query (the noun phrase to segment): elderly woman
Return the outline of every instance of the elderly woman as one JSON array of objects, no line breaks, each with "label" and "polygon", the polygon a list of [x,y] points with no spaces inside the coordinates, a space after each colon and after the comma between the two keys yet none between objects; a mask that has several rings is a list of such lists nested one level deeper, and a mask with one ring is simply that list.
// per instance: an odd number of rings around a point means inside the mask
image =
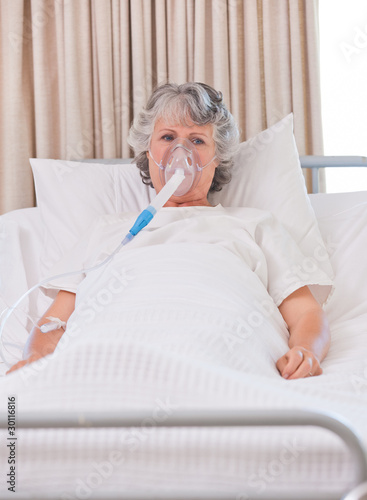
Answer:
[{"label": "elderly woman", "polygon": [[[135,161],[140,171],[143,182],[152,186],[158,194],[166,181],[162,173],[162,159],[173,144],[180,144],[191,167],[192,157],[199,158],[202,168],[190,172],[189,189],[184,189],[182,194],[176,192],[164,206],[177,208],[183,219],[187,212],[180,207],[205,207],[205,213],[225,213],[225,209],[211,206],[207,195],[213,191],[219,191],[223,184],[230,182],[231,176],[232,159],[238,145],[239,132],[233,118],[223,102],[221,93],[207,85],[199,83],[187,83],[182,85],[168,84],[158,87],[153,93],[146,106],[137,117],[130,131],[129,142],[136,154]],[[279,311],[287,326],[289,333],[289,350],[276,361],[276,366],[281,376],[286,379],[302,378],[322,374],[320,363],[329,351],[330,335],[327,320],[322,309],[306,284],[295,289],[278,304]],[[54,351],[64,332],[64,327],[44,334],[37,328],[33,328],[24,350],[24,360],[19,362],[10,369],[9,373]],[[48,321],[48,317],[55,317],[66,323],[75,308],[76,293],[60,289],[52,305],[38,323],[39,327]],[[226,229],[232,224],[242,223],[242,229],[246,229],[243,221],[233,222],[233,216],[231,221],[224,224],[223,234],[230,234]],[[241,255],[245,262],[251,257]],[[199,239],[204,237],[201,226]],[[255,244],[261,247],[263,238]],[[272,254],[264,250],[266,257]],[[253,270],[258,266],[252,264]]]}]

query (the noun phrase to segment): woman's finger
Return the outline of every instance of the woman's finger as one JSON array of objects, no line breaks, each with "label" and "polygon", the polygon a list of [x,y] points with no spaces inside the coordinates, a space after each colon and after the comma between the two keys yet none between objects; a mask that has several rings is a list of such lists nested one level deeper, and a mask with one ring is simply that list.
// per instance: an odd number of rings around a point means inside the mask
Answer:
[{"label": "woman's finger", "polygon": [[313,376],[314,372],[316,371],[312,357],[306,356],[305,355],[302,362],[299,366],[289,377],[289,379],[305,378],[309,376]]},{"label": "woman's finger", "polygon": [[291,377],[296,370],[302,365],[304,358],[303,352],[299,349],[292,349],[286,353],[283,357],[287,362],[280,372],[283,378],[287,379]]},{"label": "woman's finger", "polygon": [[289,378],[290,379],[304,378],[316,376],[322,374],[322,369],[319,361],[315,355],[311,352],[307,350],[303,350],[303,361],[296,370]]}]

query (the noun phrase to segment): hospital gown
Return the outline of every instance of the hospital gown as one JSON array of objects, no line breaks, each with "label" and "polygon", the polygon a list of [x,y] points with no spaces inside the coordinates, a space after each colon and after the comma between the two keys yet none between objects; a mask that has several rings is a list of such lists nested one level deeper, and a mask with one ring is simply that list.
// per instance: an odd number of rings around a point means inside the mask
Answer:
[{"label": "hospital gown", "polygon": [[[296,289],[306,285],[317,285],[323,289],[320,295],[327,296],[332,287],[332,281],[318,266],[318,259],[323,257],[316,248],[313,256],[305,256],[287,231],[270,212],[249,208],[226,208],[219,205],[215,207],[194,206],[190,207],[164,207],[152,220],[128,245],[120,250],[122,256],[143,248],[147,251],[142,254],[143,259],[149,259],[149,250],[158,245],[170,255],[177,254],[178,245],[197,246],[197,252],[211,253],[211,247],[222,248],[223,258],[212,271],[213,276],[222,268],[226,269],[226,256],[234,256],[256,275],[277,306]],[[102,216],[48,274],[56,274],[91,267],[101,262],[114,251],[133,224],[138,214],[134,213],[119,214]],[[51,281],[48,287],[76,292],[85,275],[85,273],[55,281]],[[161,272],[168,272],[163,265]]]}]

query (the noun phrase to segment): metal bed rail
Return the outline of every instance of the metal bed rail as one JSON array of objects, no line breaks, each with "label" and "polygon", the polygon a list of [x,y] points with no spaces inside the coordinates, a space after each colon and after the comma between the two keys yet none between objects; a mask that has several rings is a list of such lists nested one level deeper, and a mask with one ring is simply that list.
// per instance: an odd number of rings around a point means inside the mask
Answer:
[{"label": "metal bed rail", "polygon": [[312,193],[319,193],[319,168],[336,167],[367,167],[367,157],[359,156],[327,156],[307,155],[304,156],[300,156],[300,162],[302,168],[308,168],[312,169]]},{"label": "metal bed rail", "polygon": [[[194,427],[251,426],[255,427],[264,426],[314,426],[324,428],[339,436],[350,450],[355,461],[356,471],[356,479],[352,491],[338,494],[292,492],[288,490],[276,493],[264,495],[243,491],[235,499],[232,492],[227,494],[221,493],[217,495],[194,492],[182,494],[178,490],[160,494],[135,494],[121,492],[111,493],[95,493],[88,497],[92,500],[235,500],[296,500],[341,500],[363,500],[367,498],[367,458],[365,449],[360,439],[347,422],[337,415],[321,412],[301,410],[268,410],[181,411],[167,417],[164,421],[153,422],[155,427]],[[17,429],[74,428],[104,428],[139,427],[143,421],[152,415],[147,411],[128,411],[123,413],[112,412],[98,413],[82,413],[72,412],[40,414],[36,412],[22,413],[17,414],[16,423]],[[4,500],[16,499],[53,500],[62,500],[59,494],[43,496],[39,493],[35,496],[28,494],[13,494],[0,497]],[[6,429],[8,425],[7,415],[0,414],[0,429]]]}]

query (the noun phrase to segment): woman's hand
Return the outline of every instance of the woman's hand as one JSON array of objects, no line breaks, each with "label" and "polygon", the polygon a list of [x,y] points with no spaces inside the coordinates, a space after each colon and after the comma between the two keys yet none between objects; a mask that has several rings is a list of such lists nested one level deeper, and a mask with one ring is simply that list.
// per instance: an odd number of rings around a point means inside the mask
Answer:
[{"label": "woman's hand", "polygon": [[277,361],[276,365],[283,378],[290,379],[304,378],[309,376],[322,375],[322,370],[320,364],[327,354],[330,344],[330,332],[326,315],[311,293],[307,286],[304,286],[292,293],[280,304],[279,309],[288,327],[289,333],[289,351]]},{"label": "woman's hand", "polygon": [[312,376],[321,375],[322,371],[319,360],[313,352],[301,346],[294,346],[284,355],[277,361],[276,366],[283,378],[290,380],[300,378],[304,378]]},{"label": "woman's hand", "polygon": [[24,348],[23,355],[24,359],[11,367],[6,373],[6,375],[49,354],[53,353],[60,339],[64,333],[64,329],[62,328],[45,333],[41,332],[39,326],[49,321],[48,317],[55,317],[66,323],[74,310],[75,306],[75,293],[61,290],[58,293],[54,301],[39,322],[37,327],[33,328],[28,338]]},{"label": "woman's hand", "polygon": [[20,361],[13,365],[6,373],[6,375],[21,368],[26,365],[31,363],[43,357],[41,354],[34,354],[32,355],[26,359]]}]

